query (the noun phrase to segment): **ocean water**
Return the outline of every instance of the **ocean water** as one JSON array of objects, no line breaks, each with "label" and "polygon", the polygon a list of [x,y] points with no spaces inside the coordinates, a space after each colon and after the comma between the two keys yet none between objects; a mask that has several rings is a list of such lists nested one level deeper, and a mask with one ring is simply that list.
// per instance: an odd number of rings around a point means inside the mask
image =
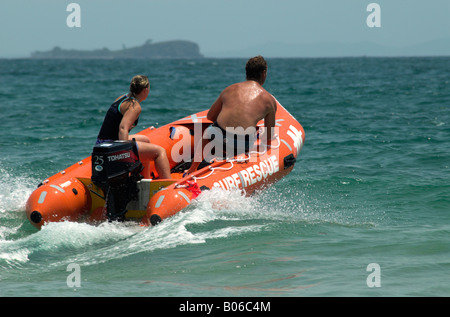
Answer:
[{"label": "ocean water", "polygon": [[400,296],[450,296],[450,57],[401,58],[270,59],[266,87],[305,128],[306,141],[292,173],[261,194],[245,198],[238,192],[208,192],[185,210],[155,227],[144,228],[132,223],[106,223],[98,225],[65,222],[48,224],[38,231],[28,223],[24,211],[25,202],[40,181],[89,155],[106,110],[114,99],[127,91],[130,79],[136,74],[147,74],[151,82],[150,97],[144,102],[140,122],[135,131],[151,126],[158,126],[208,108],[225,86],[244,79],[245,59],[161,60],[0,60],[0,296],[54,296],[249,297],[269,297],[360,296],[377,297]]}]

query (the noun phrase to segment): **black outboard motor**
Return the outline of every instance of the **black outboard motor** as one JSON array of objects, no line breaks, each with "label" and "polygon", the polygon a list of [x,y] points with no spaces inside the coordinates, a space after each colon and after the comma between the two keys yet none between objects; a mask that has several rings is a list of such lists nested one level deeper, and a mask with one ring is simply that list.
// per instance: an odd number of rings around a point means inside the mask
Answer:
[{"label": "black outboard motor", "polygon": [[137,199],[138,192],[137,183],[142,177],[140,173],[143,167],[140,161],[135,140],[131,141],[114,141],[102,143],[94,146],[92,156],[92,175],[91,179],[94,184],[102,189],[105,195],[107,216],[110,221],[116,220],[120,221],[124,220],[125,213],[127,212],[126,207],[131,200]]}]

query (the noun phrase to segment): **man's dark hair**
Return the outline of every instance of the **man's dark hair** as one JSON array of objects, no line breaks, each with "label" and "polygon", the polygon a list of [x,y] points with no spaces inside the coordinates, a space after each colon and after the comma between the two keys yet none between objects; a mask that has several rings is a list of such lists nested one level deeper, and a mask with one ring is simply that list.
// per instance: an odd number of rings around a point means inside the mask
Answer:
[{"label": "man's dark hair", "polygon": [[252,80],[259,81],[264,71],[267,71],[267,63],[263,57],[259,55],[249,59],[246,64],[246,76],[247,80]]}]

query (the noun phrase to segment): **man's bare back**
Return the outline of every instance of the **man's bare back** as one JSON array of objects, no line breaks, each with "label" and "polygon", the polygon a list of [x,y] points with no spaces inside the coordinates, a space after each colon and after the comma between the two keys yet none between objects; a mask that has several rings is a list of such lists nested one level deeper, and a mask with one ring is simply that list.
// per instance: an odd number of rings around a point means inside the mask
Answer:
[{"label": "man's bare back", "polygon": [[208,113],[208,120],[215,121],[223,128],[231,127],[234,128],[241,127],[246,130],[249,127],[255,127],[260,120],[265,119],[265,127],[273,127],[275,123],[276,102],[273,96],[269,93],[257,82],[251,80],[234,84],[224,89],[210,109]]},{"label": "man's bare back", "polygon": [[[257,56],[248,60],[246,66],[246,81],[234,84],[227,87],[223,90],[217,99],[212,105],[206,118],[216,123],[221,129],[226,130],[235,134],[241,134],[237,131],[242,131],[243,134],[252,134],[249,128],[254,128],[253,132],[256,132],[256,126],[259,121],[264,119],[265,132],[260,136],[260,140],[265,141],[270,144],[273,137],[273,129],[275,126],[275,116],[277,108],[277,102],[273,96],[262,87],[266,79],[267,73],[267,64],[262,56]],[[196,147],[193,163],[187,172],[189,174],[196,170],[203,157],[202,150],[209,141],[203,138]]]}]

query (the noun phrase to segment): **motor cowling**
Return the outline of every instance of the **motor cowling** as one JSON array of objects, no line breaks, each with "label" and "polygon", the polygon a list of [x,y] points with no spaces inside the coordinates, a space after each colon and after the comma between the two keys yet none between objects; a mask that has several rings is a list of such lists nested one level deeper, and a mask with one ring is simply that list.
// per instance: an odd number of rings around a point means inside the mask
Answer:
[{"label": "motor cowling", "polygon": [[92,182],[103,190],[105,196],[106,206],[106,215],[109,220],[123,220],[126,212],[126,206],[132,200],[137,198],[138,192],[137,183],[142,177],[140,174],[143,168],[139,158],[136,142],[134,141],[119,141],[105,142],[94,146],[92,154]]}]

